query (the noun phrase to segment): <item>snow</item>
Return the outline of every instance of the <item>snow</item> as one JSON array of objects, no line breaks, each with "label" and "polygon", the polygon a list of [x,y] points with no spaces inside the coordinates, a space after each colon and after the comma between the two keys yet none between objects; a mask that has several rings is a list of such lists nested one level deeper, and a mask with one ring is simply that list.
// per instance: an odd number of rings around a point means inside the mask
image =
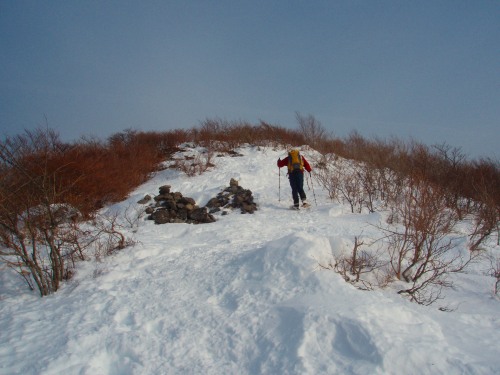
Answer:
[{"label": "snow", "polygon": [[245,147],[237,150],[243,157],[214,157],[216,167],[192,178],[170,168],[160,172],[130,195],[126,201],[107,207],[107,211],[130,215],[144,207],[135,203],[146,194],[156,195],[160,186],[167,184],[203,205],[229,184],[231,178],[236,178],[241,186],[252,191],[259,208],[253,215],[233,212],[226,216],[216,215],[217,223],[195,225],[183,224],[157,225],[143,218],[127,229],[137,244],[99,261],[81,262],[75,276],[55,294],[42,298],[27,289],[7,271],[2,270],[0,292],[0,374],[110,374],[485,374],[500,374],[500,307],[498,299],[492,295],[494,279],[485,275],[479,264],[466,275],[454,275],[455,288],[445,291],[447,312],[439,311],[440,303],[424,306],[409,302],[390,288],[361,291],[331,270],[320,267],[331,262],[334,256],[351,249],[355,236],[377,237],[375,225],[383,219],[383,213],[351,214],[350,208],[330,201],[317,182],[313,182],[314,191],[306,189],[311,208],[297,212],[289,210],[291,195],[284,170],[279,177],[276,161],[285,151],[268,148]]}]

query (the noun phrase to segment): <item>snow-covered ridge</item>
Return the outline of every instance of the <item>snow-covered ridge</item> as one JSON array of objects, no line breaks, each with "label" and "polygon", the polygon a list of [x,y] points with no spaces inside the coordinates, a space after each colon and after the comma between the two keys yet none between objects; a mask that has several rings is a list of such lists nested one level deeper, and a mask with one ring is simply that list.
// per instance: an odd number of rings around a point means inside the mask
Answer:
[{"label": "snow-covered ridge", "polygon": [[381,214],[351,214],[349,208],[330,201],[319,185],[314,183],[317,205],[314,204],[312,190],[305,189],[313,208],[298,212],[290,211],[290,190],[284,171],[279,175],[275,160],[286,155],[283,150],[246,147],[238,150],[244,157],[213,157],[215,167],[192,177],[171,169],[165,169],[131,194],[128,200],[105,209],[123,214],[142,210],[136,202],[147,194],[156,195],[159,186],[167,184],[203,205],[225,187],[232,177],[253,192],[258,209],[254,214],[218,216],[215,223],[199,225],[177,224],[155,225],[151,221],[139,220],[129,229],[137,244],[97,263],[82,263],[76,276],[56,294],[41,299],[11,282],[3,271],[0,293],[0,374],[387,374],[496,374],[500,366],[500,304],[491,294],[493,280],[476,268],[469,274],[456,276],[456,289],[446,292],[446,303],[455,310],[446,313],[438,311],[437,306],[424,307],[409,302],[391,290],[360,291],[332,271],[320,268],[338,254],[351,248],[354,237],[360,234],[376,237],[374,224],[383,219]]}]

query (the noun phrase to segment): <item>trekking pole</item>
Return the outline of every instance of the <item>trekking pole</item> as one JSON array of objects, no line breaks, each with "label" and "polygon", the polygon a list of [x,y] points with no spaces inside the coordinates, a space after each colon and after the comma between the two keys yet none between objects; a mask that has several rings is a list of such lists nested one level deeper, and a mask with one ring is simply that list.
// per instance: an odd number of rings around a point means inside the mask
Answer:
[{"label": "trekking pole", "polygon": [[278,166],[279,180],[279,202],[281,201],[280,197],[280,193],[281,187],[280,189],[281,183],[281,176],[280,169]]},{"label": "trekking pole", "polygon": [[313,184],[311,172],[309,172],[310,179],[311,181],[311,185],[313,193],[315,203],[316,207],[317,205],[316,197]]}]

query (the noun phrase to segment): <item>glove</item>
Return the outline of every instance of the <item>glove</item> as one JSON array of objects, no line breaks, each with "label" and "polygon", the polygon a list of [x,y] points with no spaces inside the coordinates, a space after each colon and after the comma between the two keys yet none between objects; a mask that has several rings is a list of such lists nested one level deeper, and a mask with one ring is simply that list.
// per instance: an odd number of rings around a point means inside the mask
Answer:
[{"label": "glove", "polygon": [[280,157],[277,162],[278,168],[279,166],[279,164],[281,161]]}]

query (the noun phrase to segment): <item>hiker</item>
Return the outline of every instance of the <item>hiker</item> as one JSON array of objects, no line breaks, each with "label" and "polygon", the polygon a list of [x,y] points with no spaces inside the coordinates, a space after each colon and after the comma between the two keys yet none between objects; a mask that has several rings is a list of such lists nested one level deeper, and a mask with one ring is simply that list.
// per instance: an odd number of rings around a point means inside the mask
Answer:
[{"label": "hiker", "polygon": [[278,169],[288,165],[288,173],[292,194],[294,204],[292,208],[299,209],[299,196],[302,201],[303,207],[306,207],[310,205],[306,202],[306,195],[303,188],[304,178],[304,169],[310,173],[312,169],[305,157],[301,155],[299,149],[292,149],[282,161],[280,157],[277,162]]}]

